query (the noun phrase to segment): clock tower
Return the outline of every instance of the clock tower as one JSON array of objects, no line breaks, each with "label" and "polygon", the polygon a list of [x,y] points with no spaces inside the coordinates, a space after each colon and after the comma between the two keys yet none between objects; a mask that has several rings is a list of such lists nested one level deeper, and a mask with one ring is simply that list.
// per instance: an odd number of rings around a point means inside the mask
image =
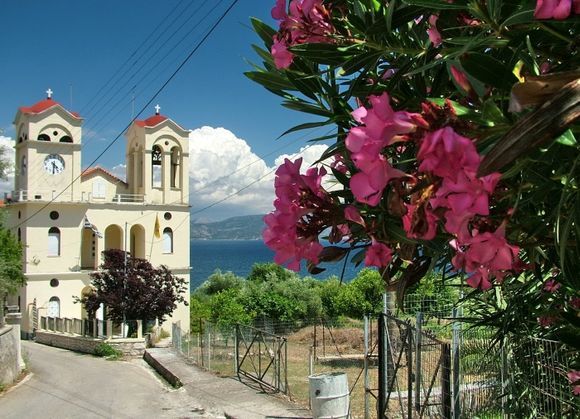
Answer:
[{"label": "clock tower", "polygon": [[29,107],[20,107],[14,121],[17,136],[15,150],[16,158],[15,199],[33,201],[79,201],[81,196],[80,188],[82,119],[78,114],[69,111],[52,99],[52,90],[47,89],[47,98]]}]

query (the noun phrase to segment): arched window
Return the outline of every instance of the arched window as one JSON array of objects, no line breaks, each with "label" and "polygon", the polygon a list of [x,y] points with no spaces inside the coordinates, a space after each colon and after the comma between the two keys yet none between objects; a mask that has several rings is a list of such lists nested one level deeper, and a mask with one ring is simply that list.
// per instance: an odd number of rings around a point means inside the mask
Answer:
[{"label": "arched window", "polygon": [[55,227],[50,227],[48,234],[48,256],[60,256],[60,230]]},{"label": "arched window", "polygon": [[52,297],[51,297],[48,303],[47,310],[47,316],[50,317],[60,317],[60,300],[58,297],[54,296]]},{"label": "arched window", "polygon": [[162,187],[162,167],[163,153],[161,147],[155,145],[152,149],[152,187]]},{"label": "arched window", "polygon": [[179,175],[179,169],[181,157],[181,153],[178,147],[173,147],[171,150],[171,188],[180,188]]},{"label": "arched window", "polygon": [[27,165],[27,161],[26,156],[22,156],[21,161],[21,168],[20,166],[21,171],[21,175],[25,175],[26,173]]},{"label": "arched window", "polygon": [[169,254],[173,253],[173,233],[171,228],[167,227],[163,229],[163,253],[165,254]]},{"label": "arched window", "polygon": [[73,143],[73,141],[71,137],[67,135],[65,135],[60,138],[59,142],[64,143]]},{"label": "arched window", "polygon": [[46,134],[40,134],[39,136],[38,134],[37,140],[40,141],[50,141],[50,136]]}]

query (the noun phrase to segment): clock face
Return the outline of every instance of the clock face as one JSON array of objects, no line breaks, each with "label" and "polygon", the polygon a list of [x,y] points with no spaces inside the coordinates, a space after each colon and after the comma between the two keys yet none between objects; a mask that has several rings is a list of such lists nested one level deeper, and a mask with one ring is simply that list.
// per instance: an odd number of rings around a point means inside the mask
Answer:
[{"label": "clock face", "polygon": [[64,171],[65,165],[63,158],[57,154],[51,154],[46,157],[44,161],[44,168],[46,172],[53,175],[58,174]]}]

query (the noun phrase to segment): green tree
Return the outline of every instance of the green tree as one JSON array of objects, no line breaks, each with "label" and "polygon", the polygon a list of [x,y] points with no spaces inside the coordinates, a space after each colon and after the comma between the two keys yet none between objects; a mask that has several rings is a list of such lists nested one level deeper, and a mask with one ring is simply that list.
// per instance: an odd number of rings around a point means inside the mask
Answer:
[{"label": "green tree", "polygon": [[4,301],[7,295],[17,292],[18,288],[22,286],[26,283],[22,268],[22,247],[20,243],[3,224],[2,219],[4,214],[0,213],[0,323],[3,322],[4,316],[3,310],[4,308]]},{"label": "green tree", "polygon": [[349,283],[341,288],[341,291],[338,296],[338,306],[344,315],[355,318],[361,318],[366,315],[373,315],[382,312],[383,306],[383,302],[384,284],[378,271],[371,269],[365,268]]},{"label": "green tree", "polygon": [[219,327],[226,330],[236,323],[245,324],[250,324],[255,316],[253,312],[249,310],[240,300],[240,295],[238,291],[231,289],[220,292],[212,296],[209,301],[210,316],[210,320]]},{"label": "green tree", "polygon": [[[0,323],[4,322],[4,301],[7,295],[17,292],[18,288],[25,285],[26,281],[23,273],[22,260],[22,246],[18,241],[4,225],[4,220],[5,214],[0,211]],[[7,171],[10,166],[10,162],[5,157],[5,148],[0,146],[0,180],[7,180]]]},{"label": "green tree", "polygon": [[196,289],[196,293],[210,296],[229,289],[241,289],[244,283],[244,279],[229,271],[223,273],[220,269],[216,269],[201,286]]},{"label": "green tree", "polygon": [[133,320],[156,320],[163,322],[166,316],[172,313],[179,303],[189,304],[183,297],[187,290],[187,283],[185,279],[175,276],[165,265],[155,268],[146,260],[133,257],[118,249],[110,249],[103,252],[104,261],[99,270],[90,274],[91,282],[94,292],[76,301],[84,304],[90,316],[94,316],[101,304],[105,304],[107,317],[117,323],[121,323],[124,319]]},{"label": "green tree", "polygon": [[259,282],[270,282],[283,281],[298,277],[296,275],[296,274],[288,270],[277,264],[273,263],[257,263],[254,264],[250,273],[247,278],[248,281]]},{"label": "green tree", "polygon": [[209,302],[209,298],[205,298],[199,294],[195,294],[190,297],[190,333],[196,333],[202,331],[200,326],[202,321],[210,319],[211,315],[211,308]]},{"label": "green tree", "polygon": [[337,277],[333,276],[321,282],[317,290],[321,300],[323,314],[326,319],[331,320],[335,320],[340,316],[344,314],[339,306],[339,297],[343,287],[346,287],[346,284],[342,284],[340,280]]}]

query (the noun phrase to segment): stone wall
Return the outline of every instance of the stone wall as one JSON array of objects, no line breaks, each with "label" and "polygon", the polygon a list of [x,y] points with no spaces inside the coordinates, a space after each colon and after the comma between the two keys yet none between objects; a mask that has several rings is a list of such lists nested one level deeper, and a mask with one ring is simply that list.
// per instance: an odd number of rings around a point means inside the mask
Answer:
[{"label": "stone wall", "polygon": [[18,355],[18,348],[20,336],[16,336],[15,329],[12,325],[6,325],[0,328],[0,385],[10,384],[18,377],[20,370]]},{"label": "stone wall", "polygon": [[37,330],[35,339],[37,343],[58,347],[84,353],[94,354],[96,346],[101,343],[106,343],[110,345],[114,348],[120,350],[124,356],[143,356],[146,346],[144,338],[136,339],[103,339],[79,336],[47,331],[41,331]]}]

